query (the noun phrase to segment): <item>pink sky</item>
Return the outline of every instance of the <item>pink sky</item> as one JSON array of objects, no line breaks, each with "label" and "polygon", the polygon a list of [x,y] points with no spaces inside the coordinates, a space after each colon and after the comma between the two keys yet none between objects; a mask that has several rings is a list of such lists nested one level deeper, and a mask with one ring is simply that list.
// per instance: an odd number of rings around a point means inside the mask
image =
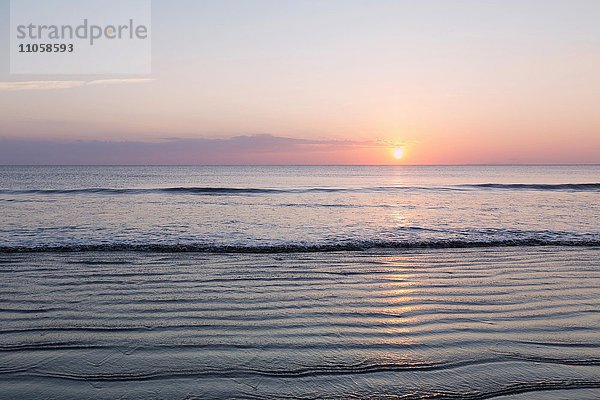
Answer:
[{"label": "pink sky", "polygon": [[[257,0],[253,2],[179,1],[153,3],[152,75],[139,76],[42,76],[12,75],[0,68],[0,164],[78,163],[159,164],[367,164],[600,163],[600,23],[600,1],[510,1],[345,1],[311,2]],[[396,161],[392,156],[393,147],[403,147],[406,157]],[[0,15],[7,15],[8,1],[0,0]],[[0,51],[6,50],[7,43],[0,41]]]}]

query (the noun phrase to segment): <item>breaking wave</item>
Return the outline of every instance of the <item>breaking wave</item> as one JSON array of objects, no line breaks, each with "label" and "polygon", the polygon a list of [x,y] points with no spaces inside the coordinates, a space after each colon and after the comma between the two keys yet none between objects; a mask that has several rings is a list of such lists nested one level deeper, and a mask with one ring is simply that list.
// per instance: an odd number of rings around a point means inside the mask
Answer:
[{"label": "breaking wave", "polygon": [[285,188],[252,188],[224,187],[174,187],[152,188],[102,188],[44,189],[10,190],[6,189],[0,190],[0,194],[7,195],[82,195],[86,194],[109,195],[125,195],[158,193],[165,194],[212,195],[251,195],[307,193],[364,192],[424,191],[467,190],[480,190],[484,189],[509,190],[588,192],[600,192],[600,183],[556,184],[523,184],[517,183],[511,184],[489,183],[471,184],[434,186],[378,186],[349,188],[331,187]]},{"label": "breaking wave", "polygon": [[600,247],[600,239],[558,239],[519,238],[517,239],[482,240],[432,240],[410,241],[352,241],[340,243],[311,244],[237,245],[197,243],[174,244],[152,243],[145,244],[139,243],[64,244],[56,245],[11,246],[0,246],[0,252],[8,253],[31,252],[83,252],[92,251],[96,252],[129,251],[159,252],[172,253],[198,252],[209,253],[273,253],[311,253],[324,252],[405,249],[437,249],[460,248],[508,247],[529,246]]}]

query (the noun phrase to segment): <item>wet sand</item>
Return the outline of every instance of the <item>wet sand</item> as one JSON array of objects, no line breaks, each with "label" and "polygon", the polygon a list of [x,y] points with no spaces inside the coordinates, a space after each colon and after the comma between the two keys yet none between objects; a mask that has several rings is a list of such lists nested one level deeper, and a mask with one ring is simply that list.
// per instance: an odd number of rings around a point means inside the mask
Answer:
[{"label": "wet sand", "polygon": [[154,253],[136,252],[60,252],[0,254],[0,399],[89,399],[114,398],[137,399],[248,398],[255,399],[308,398],[411,399],[430,398],[590,399],[600,397],[600,248],[570,247],[511,247],[501,248],[262,254]]}]

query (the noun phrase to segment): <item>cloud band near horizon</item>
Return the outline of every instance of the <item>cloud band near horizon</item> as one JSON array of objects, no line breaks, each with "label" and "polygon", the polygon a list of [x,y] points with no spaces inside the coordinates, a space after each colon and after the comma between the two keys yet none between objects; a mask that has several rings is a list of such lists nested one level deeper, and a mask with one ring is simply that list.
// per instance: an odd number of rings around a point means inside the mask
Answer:
[{"label": "cloud band near horizon", "polygon": [[332,140],[315,140],[299,139],[265,134],[236,136],[229,138],[173,138],[155,142],[129,141],[68,141],[0,139],[0,165],[195,165],[247,165],[270,164],[354,164],[377,163],[377,153],[387,152],[388,146],[384,143],[372,141]]}]

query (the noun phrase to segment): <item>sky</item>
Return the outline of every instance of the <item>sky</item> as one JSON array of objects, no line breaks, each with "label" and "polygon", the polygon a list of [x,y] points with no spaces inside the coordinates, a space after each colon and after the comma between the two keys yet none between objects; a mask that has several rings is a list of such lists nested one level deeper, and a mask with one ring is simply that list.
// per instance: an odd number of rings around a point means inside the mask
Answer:
[{"label": "sky", "polygon": [[[0,0],[0,164],[455,164],[600,163],[600,23],[600,1],[566,0],[437,0],[250,0],[152,1],[152,73],[141,75],[23,75],[9,74],[9,0]],[[395,149],[401,149],[402,158],[394,158]]]}]

